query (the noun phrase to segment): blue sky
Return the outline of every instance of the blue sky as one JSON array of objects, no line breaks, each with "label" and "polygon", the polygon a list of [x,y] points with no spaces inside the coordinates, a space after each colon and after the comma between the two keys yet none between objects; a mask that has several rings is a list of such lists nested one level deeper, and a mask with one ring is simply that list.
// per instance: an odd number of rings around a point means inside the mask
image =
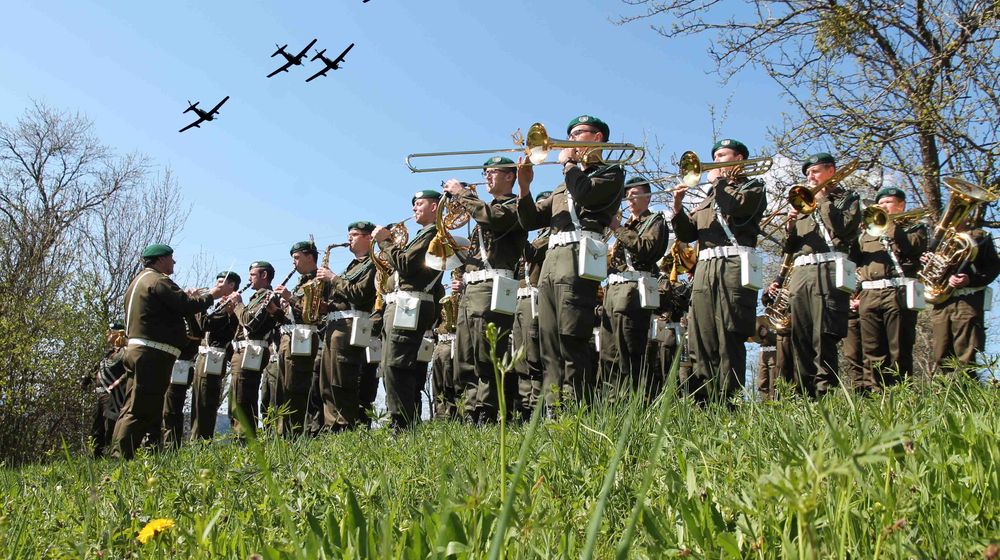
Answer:
[{"label": "blue sky", "polygon": [[[669,154],[694,149],[706,159],[713,140],[709,104],[722,108],[730,92],[720,89],[700,38],[669,43],[643,23],[616,27],[610,19],[633,8],[612,0],[476,2],[463,1],[341,0],[278,5],[246,2],[32,2],[16,0],[5,2],[6,30],[0,42],[0,120],[11,122],[36,98],[55,108],[79,111],[93,121],[98,138],[119,151],[140,151],[173,170],[193,211],[183,232],[173,240],[180,274],[195,253],[204,252],[222,268],[235,261],[239,271],[258,258],[272,261],[282,276],[289,268],[288,247],[313,232],[319,245],[344,240],[346,225],[359,218],[384,223],[409,215],[409,197],[418,189],[435,187],[453,174],[411,174],[402,161],[409,152],[508,147],[512,131],[543,121],[554,137],[565,137],[566,122],[585,112],[609,121],[613,139],[641,143],[644,134],[655,135]],[[740,81],[722,131],[757,149],[783,108],[771,83],[747,74]],[[306,84],[317,62],[268,79],[264,78],[282,60],[269,58],[276,42],[298,51],[313,37],[334,56],[351,42],[356,43],[343,69]],[[219,120],[179,135],[189,116],[180,114],[189,99],[209,107],[229,94]],[[552,168],[538,172],[535,191],[555,185],[560,179]],[[331,258],[334,270],[346,263],[346,251]],[[454,175],[463,180],[480,180],[477,172]]]}]

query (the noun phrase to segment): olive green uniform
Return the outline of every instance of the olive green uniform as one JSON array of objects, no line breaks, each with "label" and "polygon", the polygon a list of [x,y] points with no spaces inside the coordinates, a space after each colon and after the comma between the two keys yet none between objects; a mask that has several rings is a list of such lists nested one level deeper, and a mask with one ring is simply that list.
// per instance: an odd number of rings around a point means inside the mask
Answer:
[{"label": "olive green uniform", "polygon": [[518,298],[512,330],[512,354],[516,355],[524,348],[523,359],[515,363],[514,371],[517,376],[517,384],[518,392],[516,409],[522,420],[528,420],[542,395],[543,375],[543,366],[540,353],[537,311],[533,311],[533,298],[537,298],[537,286],[548,245],[549,231],[545,227],[534,240],[524,246],[522,260],[519,266],[522,271],[518,293]]},{"label": "olive green uniform", "polygon": [[[231,343],[236,333],[238,322],[235,314],[222,308],[204,316],[201,320],[205,335],[195,363],[194,378],[192,391],[191,430],[192,438],[211,439],[214,435],[219,407],[221,403],[224,376],[232,355]],[[224,357],[221,374],[214,374],[206,371],[207,353],[209,348],[224,352]]]},{"label": "olive green uniform", "polygon": [[[454,359],[455,326],[457,321],[458,303],[457,298],[461,297],[461,293],[453,293],[441,300],[439,317],[434,329],[436,341],[431,365],[432,387],[434,402],[433,412],[436,419],[458,419],[463,416],[459,408],[459,401],[464,389],[462,382],[455,374]],[[456,270],[452,272],[453,278],[461,276]],[[454,313],[454,318],[448,315]]]},{"label": "olive green uniform", "polygon": [[198,354],[199,340],[204,333],[200,326],[200,313],[185,319],[188,323],[188,340],[176,362],[173,369],[180,367],[185,363],[187,373],[179,380],[172,379],[165,396],[163,411],[162,436],[163,444],[169,448],[177,448],[182,444],[184,436],[184,410],[188,392],[193,383],[196,359]]},{"label": "olive green uniform", "polygon": [[319,391],[322,398],[322,429],[335,431],[355,428],[359,420],[362,367],[367,363],[365,348],[350,345],[351,332],[355,319],[349,315],[369,317],[375,301],[375,270],[371,259],[366,255],[360,259],[355,258],[347,266],[343,274],[332,279],[330,297],[327,301],[328,310],[327,323],[319,384]]},{"label": "olive green uniform", "polygon": [[862,344],[861,320],[858,310],[849,310],[848,319],[847,333],[842,342],[842,352],[845,360],[844,375],[844,381],[849,383],[852,388],[861,391],[866,391],[863,387],[864,365],[864,353]]},{"label": "olive green uniform", "polygon": [[921,224],[905,229],[890,223],[884,237],[861,233],[853,249],[852,258],[857,264],[858,279],[861,283],[859,317],[862,347],[864,352],[862,376],[855,384],[855,388],[865,391],[885,387],[909,376],[913,368],[913,349],[916,339],[917,311],[907,307],[905,286],[885,286],[887,282],[903,281],[886,247],[892,250],[905,278],[914,278],[919,265],[919,258],[927,246],[927,228]]},{"label": "olive green uniform", "polygon": [[685,344],[685,329],[682,325],[682,321],[689,309],[691,293],[690,282],[675,281],[671,282],[669,274],[659,274],[658,287],[660,294],[660,306],[656,318],[656,337],[650,342],[655,344],[655,359],[652,363],[656,368],[650,375],[651,380],[648,396],[652,398],[659,394],[666,385],[676,352]]},{"label": "olive green uniform", "polygon": [[111,445],[115,422],[121,405],[124,401],[124,380],[115,385],[126,373],[123,361],[125,352],[125,348],[113,348],[107,352],[105,356],[83,380],[83,387],[87,389],[94,387],[96,394],[96,401],[90,435],[93,442],[94,458],[100,458]]},{"label": "olive green uniform", "polygon": [[273,398],[275,407],[288,406],[288,414],[282,418],[278,426],[278,433],[286,436],[305,434],[309,398],[320,341],[318,328],[314,328],[311,338],[311,353],[307,355],[292,355],[292,330],[294,326],[303,324],[303,286],[315,278],[315,271],[301,275],[292,293],[286,314],[282,319],[281,336],[278,350],[279,354],[276,393]]},{"label": "olive green uniform", "polygon": [[[934,361],[939,370],[950,370],[953,364],[975,366],[977,353],[984,351],[986,340],[984,318],[985,292],[984,288],[994,281],[1000,273],[1000,263],[992,236],[983,230],[977,229],[970,232],[978,247],[977,256],[970,264],[954,273],[968,274],[969,284],[964,288],[956,289],[950,298],[940,303],[932,304],[930,315],[932,328]],[[969,373],[975,375],[975,369]]]},{"label": "olive green uniform", "polygon": [[167,389],[170,384],[171,370],[181,347],[187,344],[184,316],[205,310],[212,304],[212,297],[208,294],[190,297],[167,276],[151,268],[144,268],[125,291],[126,332],[129,339],[124,361],[128,381],[126,402],[122,408],[114,429],[114,454],[131,460],[136,448],[145,436],[150,436],[155,445],[159,445],[164,402]]},{"label": "olive green uniform", "polygon": [[[229,399],[229,414],[233,431],[238,434],[246,432],[255,433],[259,417],[258,398],[261,385],[262,372],[269,366],[271,355],[270,345],[280,318],[280,309],[273,314],[266,311],[267,304],[273,293],[269,286],[256,290],[245,306],[239,299],[233,309],[239,325],[233,344],[234,350],[231,361],[231,387]],[[241,414],[249,424],[245,426],[238,420]],[[249,348],[252,340],[253,348]]]},{"label": "olive green uniform", "polygon": [[565,235],[576,230],[570,215],[568,195],[572,195],[582,230],[600,238],[620,205],[624,186],[624,172],[620,166],[590,166],[585,169],[573,166],[565,172],[565,182],[554,190],[551,196],[536,203],[530,193],[518,199],[518,213],[521,224],[527,230],[550,227],[550,245],[544,259],[538,283],[538,303],[539,339],[543,368],[543,390],[547,405],[552,406],[560,402],[576,402],[583,397],[583,386],[587,369],[591,367],[593,351],[590,341],[595,324],[594,310],[597,305],[597,288],[601,282],[580,277],[577,268],[578,242],[562,243]]},{"label": "olive green uniform", "polygon": [[[486,333],[487,323],[495,323],[500,333],[509,333],[513,325],[514,315],[491,311],[491,299],[494,281],[490,274],[501,274],[512,279],[527,239],[527,233],[518,222],[516,199],[512,194],[497,196],[488,204],[478,199],[470,189],[454,196],[457,202],[469,212],[476,225],[471,237],[471,247],[462,267],[463,277],[466,285],[459,303],[454,354],[455,375],[461,380],[464,388],[464,414],[467,420],[476,422],[496,421],[499,409],[499,396]],[[516,377],[511,375],[506,379],[505,396],[509,416],[516,391]],[[509,339],[501,335],[496,342],[496,356],[506,355]]]},{"label": "olive green uniform", "polygon": [[396,245],[391,238],[379,242],[379,247],[396,273],[396,288],[420,297],[417,328],[413,331],[394,328],[396,307],[395,293],[386,295],[386,306],[383,316],[384,325],[383,330],[381,367],[391,428],[404,429],[419,421],[421,393],[427,379],[427,362],[417,362],[417,356],[425,334],[437,319],[438,302],[445,292],[440,282],[442,272],[426,267],[425,260],[428,248],[437,230],[432,223],[420,230],[406,246],[402,247]]},{"label": "olive green uniform", "polygon": [[[789,282],[789,309],[791,320],[790,333],[795,382],[801,392],[813,397],[821,396],[838,384],[838,344],[847,334],[850,293],[836,288],[836,266],[832,260],[810,264],[795,264]],[[801,257],[817,258],[835,252],[846,255],[858,235],[861,218],[857,194],[837,187],[817,201],[817,207],[814,212],[797,220],[787,241],[789,249],[797,259]],[[828,243],[816,222],[821,219],[832,243]]]},{"label": "olive green uniform", "polygon": [[688,332],[692,363],[691,375],[687,383],[689,391],[698,402],[717,400],[729,401],[744,386],[746,373],[746,340],[753,334],[755,327],[757,290],[742,287],[739,255],[721,256],[717,254],[733,244],[719,220],[725,220],[738,245],[752,251],[756,247],[760,221],[766,205],[764,182],[757,180],[719,178],[714,181],[707,197],[690,214],[683,212],[675,214],[671,220],[677,239],[689,243],[697,241],[700,251],[692,285],[691,308],[688,317]]},{"label": "olive green uniform", "polygon": [[769,322],[759,318],[755,340],[760,346],[760,352],[756,380],[756,391],[760,400],[765,401],[773,400],[777,397],[776,390],[776,380],[782,376],[778,363],[777,339],[778,335]]},{"label": "olive green uniform", "polygon": [[609,278],[603,305],[606,321],[601,322],[600,391],[638,391],[642,383],[643,364],[650,330],[650,325],[653,309],[642,309],[638,287],[638,275],[644,275],[651,283],[656,277],[658,260],[664,255],[668,241],[667,224],[661,213],[653,213],[648,210],[638,216],[631,216],[615,233],[616,240],[611,248]]}]

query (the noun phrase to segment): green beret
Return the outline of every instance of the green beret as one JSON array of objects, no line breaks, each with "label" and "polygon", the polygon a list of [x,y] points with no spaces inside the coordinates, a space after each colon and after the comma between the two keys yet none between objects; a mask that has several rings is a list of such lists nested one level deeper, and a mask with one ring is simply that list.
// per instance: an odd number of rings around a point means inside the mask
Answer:
[{"label": "green beret", "polygon": [[636,183],[641,183],[648,186],[649,182],[646,178],[639,176],[634,176],[625,181],[626,188],[627,187]]},{"label": "green beret", "polygon": [[495,156],[486,160],[483,165],[486,168],[500,166],[513,166],[514,162],[509,158],[501,156]]},{"label": "green beret", "polygon": [[606,141],[609,137],[610,133],[608,125],[600,119],[596,117],[588,115],[582,115],[570,121],[570,122],[567,128],[567,135],[569,135],[574,127],[581,124],[592,126],[602,132]]},{"label": "green beret", "polygon": [[802,164],[802,172],[804,176],[807,172],[808,168],[817,164],[830,164],[835,165],[835,159],[831,154],[824,152],[820,152],[810,156],[810,157],[804,160]]},{"label": "green beret", "polygon": [[884,187],[877,192],[875,200],[876,200],[876,203],[884,197],[889,196],[898,198],[904,202],[906,198],[905,192],[901,188],[889,186],[890,187]]},{"label": "green beret", "polygon": [[255,261],[250,264],[249,269],[260,268],[265,269],[269,269],[273,270],[273,266],[269,262],[265,261]]},{"label": "green beret", "polygon": [[310,241],[301,241],[296,243],[291,247],[290,251],[290,255],[291,255],[297,252],[304,252],[319,253],[314,243]]},{"label": "green beret", "polygon": [[125,328],[124,324],[121,320],[118,320],[110,322],[108,326],[109,330],[124,330]]},{"label": "green beret", "polygon": [[355,229],[362,231],[366,233],[371,233],[376,226],[371,222],[363,220],[359,220],[352,223],[348,225],[348,231]]},{"label": "green beret", "polygon": [[424,189],[426,190],[417,191],[411,199],[411,205],[414,204],[417,199],[430,199],[439,200],[442,196],[441,192],[431,189]]},{"label": "green beret", "polygon": [[173,254],[173,250],[169,245],[163,244],[151,244],[146,247],[142,253],[142,258],[154,258]]},{"label": "green beret", "polygon": [[238,285],[241,283],[241,279],[239,275],[232,271],[222,271],[217,274],[216,279],[225,278],[227,282],[232,282]]},{"label": "green beret", "polygon": [[744,159],[749,158],[749,151],[746,145],[737,140],[728,138],[717,141],[713,146],[711,152],[713,160],[715,152],[722,148],[729,148],[743,155]]},{"label": "green beret", "polygon": [[544,191],[540,193],[535,198],[536,202],[540,201],[549,197],[552,195],[552,191]]}]

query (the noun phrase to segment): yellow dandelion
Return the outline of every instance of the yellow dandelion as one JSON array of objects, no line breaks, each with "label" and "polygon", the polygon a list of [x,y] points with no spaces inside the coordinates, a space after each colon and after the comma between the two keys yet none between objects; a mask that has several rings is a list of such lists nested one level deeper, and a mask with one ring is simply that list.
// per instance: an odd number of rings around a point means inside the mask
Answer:
[{"label": "yellow dandelion", "polygon": [[168,529],[174,526],[174,521],[171,519],[160,518],[162,519],[152,519],[139,533],[137,539],[140,543],[145,544],[154,537]]}]

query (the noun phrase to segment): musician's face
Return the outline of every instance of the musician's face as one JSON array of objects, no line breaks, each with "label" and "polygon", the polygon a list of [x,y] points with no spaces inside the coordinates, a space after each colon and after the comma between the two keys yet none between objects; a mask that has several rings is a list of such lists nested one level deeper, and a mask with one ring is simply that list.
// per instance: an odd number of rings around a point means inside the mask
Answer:
[{"label": "musician's face", "polygon": [[815,186],[829,179],[835,173],[836,169],[834,165],[830,164],[816,164],[807,168],[806,177],[808,183]]},{"label": "musician's face", "polygon": [[262,268],[252,268],[249,273],[252,288],[256,290],[267,287],[270,283],[270,278],[267,277],[267,271]]},{"label": "musician's face", "polygon": [[726,162],[742,160],[744,159],[742,154],[730,148],[720,148],[714,152],[713,157],[715,162]]},{"label": "musician's face", "polygon": [[225,278],[218,278],[216,282],[216,287],[222,287],[222,297],[233,293],[236,289],[232,282],[226,282]]},{"label": "musician's face", "polygon": [[899,198],[894,196],[883,196],[877,203],[887,214],[891,215],[900,213],[905,210],[905,200]]},{"label": "musician's face", "polygon": [[153,268],[162,274],[171,275],[174,273],[174,267],[176,262],[172,255],[165,255],[160,257],[154,264]]},{"label": "musician's face", "polygon": [[369,252],[371,244],[371,234],[358,229],[350,229],[348,235],[349,249],[357,257],[363,256]]},{"label": "musician's face", "polygon": [[516,173],[507,168],[492,168],[484,170],[484,175],[487,186],[487,190],[491,195],[496,196],[506,194],[512,191]]},{"label": "musician's face", "polygon": [[636,216],[640,215],[648,209],[650,202],[650,198],[642,187],[633,187],[627,191],[627,206],[631,215]]},{"label": "musician's face", "polygon": [[436,215],[438,201],[433,199],[425,198],[417,199],[413,202],[412,209],[415,221],[421,226],[425,226],[434,223]]},{"label": "musician's face", "polygon": [[300,251],[292,254],[293,264],[296,271],[301,274],[309,273],[317,269],[315,257],[310,253]]}]

